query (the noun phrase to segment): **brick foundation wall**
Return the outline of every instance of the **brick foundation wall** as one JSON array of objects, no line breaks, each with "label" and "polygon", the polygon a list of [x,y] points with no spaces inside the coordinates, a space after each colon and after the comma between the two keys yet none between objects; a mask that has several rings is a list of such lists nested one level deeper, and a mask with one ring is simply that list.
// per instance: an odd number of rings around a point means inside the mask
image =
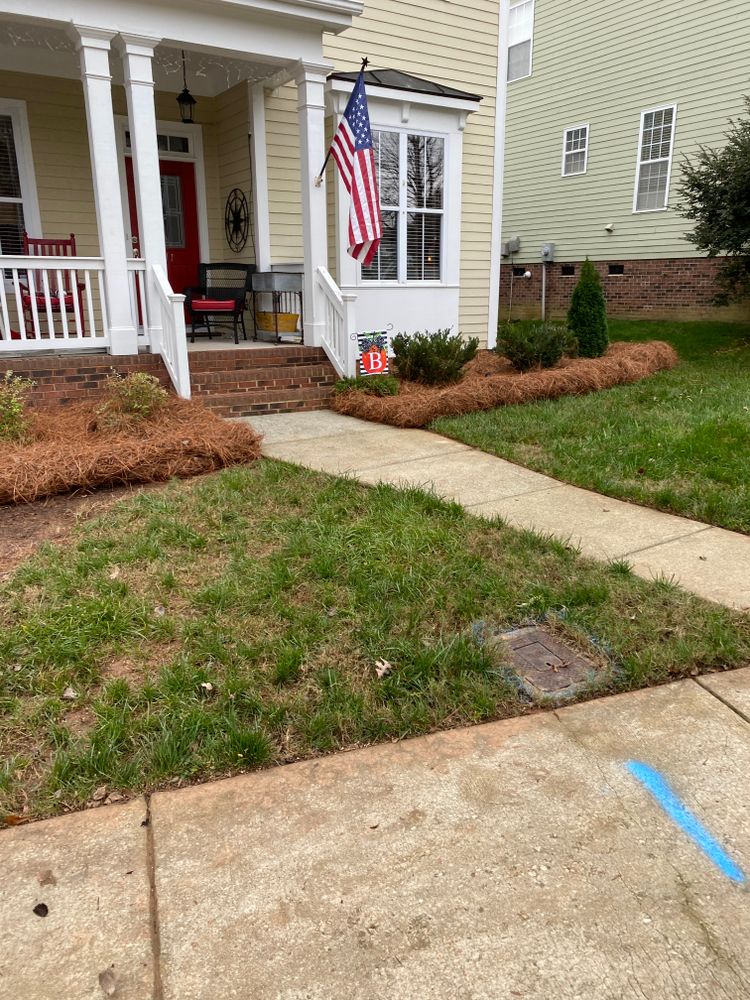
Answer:
[{"label": "brick foundation wall", "polygon": [[[720,261],[701,257],[653,260],[597,261],[595,265],[601,277],[609,315],[623,318],[684,320],[705,318],[747,320],[750,314],[746,306],[720,308],[712,304],[716,289],[715,277]],[[541,315],[542,264],[512,265],[507,261],[501,270],[500,309],[501,320],[507,319],[510,299],[510,278],[512,266],[533,273],[530,279],[514,276],[512,318],[537,318]],[[550,318],[561,318],[567,311],[571,295],[580,275],[582,262],[573,263],[575,272],[573,276],[562,275],[564,265],[558,262],[547,265],[547,313]],[[624,274],[610,274],[610,265],[623,266]]]},{"label": "brick foundation wall", "polygon": [[[193,396],[224,416],[234,416],[328,408],[337,376],[323,349],[297,345],[249,350],[191,351],[189,358]],[[102,394],[104,381],[114,370],[123,375],[135,372],[144,372],[156,376],[167,388],[171,388],[171,381],[160,356],[144,353],[136,356],[116,357],[105,354],[88,354],[63,353],[56,355],[29,355],[22,357],[0,357],[0,371],[9,370],[33,381],[35,385],[29,397],[30,405],[45,408],[93,399]]]},{"label": "brick foundation wall", "polygon": [[145,372],[155,376],[167,387],[171,386],[171,381],[160,356],[145,353],[131,356],[118,357],[105,354],[86,355],[67,353],[45,356],[33,355],[17,358],[0,356],[0,370],[9,370],[36,383],[28,399],[32,406],[46,407],[69,404],[95,398],[101,394],[104,382],[113,370],[123,375],[135,372]]}]

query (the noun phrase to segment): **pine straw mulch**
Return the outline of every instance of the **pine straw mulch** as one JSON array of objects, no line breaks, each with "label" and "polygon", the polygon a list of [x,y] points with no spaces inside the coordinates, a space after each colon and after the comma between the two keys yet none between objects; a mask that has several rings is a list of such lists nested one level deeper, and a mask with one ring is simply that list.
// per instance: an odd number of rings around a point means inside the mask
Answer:
[{"label": "pine straw mulch", "polygon": [[184,478],[214,471],[229,465],[250,463],[260,457],[260,436],[247,425],[225,421],[200,403],[171,398],[152,418],[115,431],[97,428],[96,402],[32,413],[30,433],[24,443],[0,446],[0,504],[26,503],[52,495],[132,483],[162,482],[174,477]]},{"label": "pine straw mulch", "polygon": [[463,379],[455,385],[439,388],[402,381],[399,395],[382,397],[355,390],[337,394],[332,405],[339,413],[404,428],[425,427],[438,417],[452,416],[509,405],[589,393],[619,385],[636,382],[660,371],[674,368],[680,360],[673,348],[665,342],[654,341],[646,343],[614,343],[603,357],[595,359],[564,359],[554,368],[520,374],[514,371],[507,360],[490,351],[482,351],[467,366]]}]

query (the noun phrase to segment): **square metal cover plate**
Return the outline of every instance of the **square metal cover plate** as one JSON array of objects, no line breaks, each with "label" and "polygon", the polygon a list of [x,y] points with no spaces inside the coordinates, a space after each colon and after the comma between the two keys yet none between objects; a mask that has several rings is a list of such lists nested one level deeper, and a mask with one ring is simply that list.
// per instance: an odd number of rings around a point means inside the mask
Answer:
[{"label": "square metal cover plate", "polygon": [[561,701],[574,696],[589,683],[599,669],[596,663],[540,627],[529,627],[501,634],[497,637],[510,654],[513,672],[518,676],[525,688],[534,700]]}]

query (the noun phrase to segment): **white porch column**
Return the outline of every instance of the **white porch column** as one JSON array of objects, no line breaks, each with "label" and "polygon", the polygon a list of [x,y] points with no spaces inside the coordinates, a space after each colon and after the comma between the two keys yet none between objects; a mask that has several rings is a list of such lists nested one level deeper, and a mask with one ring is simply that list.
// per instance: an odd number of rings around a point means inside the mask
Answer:
[{"label": "white porch column", "polygon": [[299,62],[297,74],[301,170],[304,264],[304,321],[306,341],[314,345],[321,344],[324,323],[322,303],[318,295],[315,274],[319,266],[327,267],[327,210],[325,181],[317,188],[315,181],[322,166],[325,155],[325,81],[331,66],[304,62]]},{"label": "white porch column", "polygon": [[256,263],[258,271],[269,271],[271,266],[271,251],[266,132],[265,99],[265,84],[248,84],[248,93],[252,158],[253,186],[253,216],[255,224],[256,254]]},{"label": "white porch column", "polygon": [[76,46],[79,51],[87,120],[100,249],[105,264],[104,281],[106,294],[111,354],[137,354],[137,333],[132,316],[128,282],[124,228],[111,90],[111,79],[108,55],[111,41],[116,32],[74,25]]},{"label": "white porch column", "polygon": [[123,63],[134,180],[138,217],[141,257],[146,260],[146,293],[151,353],[159,353],[162,333],[161,305],[152,266],[159,265],[167,273],[167,260],[162,208],[161,186],[152,64],[154,50],[160,39],[121,34],[117,44],[122,56]]}]

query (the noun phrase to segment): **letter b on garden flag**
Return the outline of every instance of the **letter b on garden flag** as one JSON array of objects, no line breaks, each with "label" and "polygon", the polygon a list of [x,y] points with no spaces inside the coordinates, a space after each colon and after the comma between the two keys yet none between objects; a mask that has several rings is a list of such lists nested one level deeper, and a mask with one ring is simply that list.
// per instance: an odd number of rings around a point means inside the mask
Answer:
[{"label": "letter b on garden flag", "polygon": [[386,332],[361,334],[357,335],[359,354],[359,376],[370,376],[387,374],[389,370],[388,351],[388,336]]}]

